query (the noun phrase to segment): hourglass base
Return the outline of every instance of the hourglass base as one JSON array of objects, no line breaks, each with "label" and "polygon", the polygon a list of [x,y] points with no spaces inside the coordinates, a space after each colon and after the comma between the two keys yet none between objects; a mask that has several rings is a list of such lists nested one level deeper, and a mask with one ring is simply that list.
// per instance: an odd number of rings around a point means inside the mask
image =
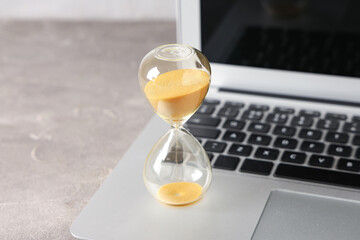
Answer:
[{"label": "hourglass base", "polygon": [[170,183],[166,184],[159,189],[157,193],[157,198],[161,201],[167,204],[174,205],[186,205],[194,202],[200,199],[202,195],[202,188],[199,184],[195,183],[187,182],[173,182],[175,183]]}]

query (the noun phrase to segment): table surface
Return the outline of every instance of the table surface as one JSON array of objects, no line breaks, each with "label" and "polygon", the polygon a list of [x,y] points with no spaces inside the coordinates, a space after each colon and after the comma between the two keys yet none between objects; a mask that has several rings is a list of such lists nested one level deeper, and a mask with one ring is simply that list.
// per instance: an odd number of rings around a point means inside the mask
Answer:
[{"label": "table surface", "polygon": [[158,45],[175,42],[175,22],[140,22],[136,23],[116,22],[15,22],[2,20],[0,24],[0,188],[0,239],[37,239],[74,239],[69,232],[70,225],[109,174],[153,114],[150,106],[142,95],[137,78],[137,70],[142,57],[150,50]]}]

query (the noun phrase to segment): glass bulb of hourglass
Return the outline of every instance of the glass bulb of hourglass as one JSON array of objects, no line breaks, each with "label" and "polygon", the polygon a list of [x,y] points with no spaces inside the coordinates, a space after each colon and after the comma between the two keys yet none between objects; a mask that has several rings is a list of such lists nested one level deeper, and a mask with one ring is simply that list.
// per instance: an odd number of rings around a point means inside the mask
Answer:
[{"label": "glass bulb of hourglass", "polygon": [[170,129],[153,147],[146,160],[143,173],[145,185],[151,194],[160,201],[173,205],[182,205],[194,202],[203,196],[210,184],[212,176],[212,170],[207,154],[199,142],[186,130],[182,126],[200,106],[207,93],[210,82],[210,66],[208,61],[202,53],[195,49],[186,45],[172,44],[159,47],[151,51],[145,56],[140,65],[139,72],[140,84],[146,97],[156,113],[170,125]]}]

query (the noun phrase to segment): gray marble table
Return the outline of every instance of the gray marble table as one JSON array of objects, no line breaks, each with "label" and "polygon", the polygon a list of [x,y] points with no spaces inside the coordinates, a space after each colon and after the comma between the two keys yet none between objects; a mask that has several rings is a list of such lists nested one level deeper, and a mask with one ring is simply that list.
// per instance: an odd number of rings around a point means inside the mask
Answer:
[{"label": "gray marble table", "polygon": [[112,170],[153,113],[140,91],[137,79],[137,69],[141,59],[150,49],[162,44],[175,42],[175,22],[124,23],[120,22],[22,22],[0,21],[0,210],[0,239],[27,239],[72,239],[69,230],[70,225]]}]

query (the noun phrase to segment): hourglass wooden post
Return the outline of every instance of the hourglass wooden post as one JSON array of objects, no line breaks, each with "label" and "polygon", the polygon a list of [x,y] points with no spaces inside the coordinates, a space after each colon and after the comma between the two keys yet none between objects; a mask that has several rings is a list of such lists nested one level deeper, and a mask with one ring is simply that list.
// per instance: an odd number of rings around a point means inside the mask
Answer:
[{"label": "hourglass wooden post", "polygon": [[145,186],[154,197],[167,204],[174,205],[185,205],[199,200],[204,194],[210,185],[212,177],[212,171],[209,159],[205,151],[201,145],[187,130],[183,128],[183,124],[190,118],[199,107],[204,99],[209,88],[211,73],[209,62],[201,52],[187,45],[171,44],[159,47],[149,52],[142,60],[139,70],[139,79],[141,88],[157,115],[167,122],[170,126],[170,130],[156,142],[146,160],[143,172]]}]

